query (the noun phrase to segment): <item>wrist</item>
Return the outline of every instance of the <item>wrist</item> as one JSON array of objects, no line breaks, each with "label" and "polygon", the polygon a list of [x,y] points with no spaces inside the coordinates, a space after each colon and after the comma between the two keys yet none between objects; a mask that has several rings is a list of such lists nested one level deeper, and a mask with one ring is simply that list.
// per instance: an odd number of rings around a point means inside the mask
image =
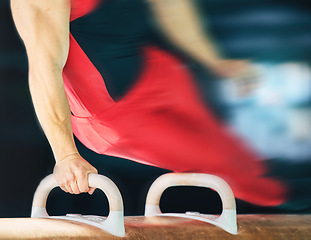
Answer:
[{"label": "wrist", "polygon": [[72,159],[80,158],[80,154],[77,152],[72,152],[74,153],[70,153],[60,158],[55,158],[56,165],[57,164],[58,164],[65,161]]}]

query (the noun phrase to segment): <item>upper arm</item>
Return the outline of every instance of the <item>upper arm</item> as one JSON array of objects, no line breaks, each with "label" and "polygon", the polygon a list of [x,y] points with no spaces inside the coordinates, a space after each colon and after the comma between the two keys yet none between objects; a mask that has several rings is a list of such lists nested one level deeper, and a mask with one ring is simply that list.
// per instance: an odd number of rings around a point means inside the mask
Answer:
[{"label": "upper arm", "polygon": [[25,45],[29,61],[29,68],[45,68],[50,65],[53,67],[62,68],[66,62],[69,48],[69,29],[70,7],[70,0],[11,0],[11,6],[13,18],[17,29]]},{"label": "upper arm", "polygon": [[159,24],[160,28],[171,40],[175,40],[183,42],[196,41],[197,39],[204,38],[205,36],[197,9],[196,5],[193,0],[147,0],[156,20]]}]

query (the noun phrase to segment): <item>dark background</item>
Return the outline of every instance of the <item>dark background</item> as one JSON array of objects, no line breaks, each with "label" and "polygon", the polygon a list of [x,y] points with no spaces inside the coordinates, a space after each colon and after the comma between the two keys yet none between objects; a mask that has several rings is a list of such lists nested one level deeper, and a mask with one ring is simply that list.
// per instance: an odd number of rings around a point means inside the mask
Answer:
[{"label": "dark background", "polygon": [[[27,78],[27,59],[23,44],[17,34],[12,21],[9,6],[9,0],[0,0],[0,162],[0,217],[26,217],[30,215],[32,197],[36,187],[42,178],[53,171],[54,159],[46,139],[40,128],[35,116],[29,92]],[[226,0],[218,1],[202,0],[197,2],[201,6],[200,10],[206,25],[214,35],[220,48],[231,58],[253,58],[278,62],[287,61],[311,61],[311,8],[308,0],[291,1],[245,0]],[[152,182],[159,176],[168,171],[135,163],[127,160],[99,155],[92,152],[77,143],[80,153],[103,174],[111,178],[118,186],[123,196],[126,215],[142,215],[147,191]],[[189,210],[207,213],[219,213],[221,209],[221,203],[217,194],[210,190],[192,187],[178,187],[165,191],[161,201],[162,212],[184,212]],[[86,194],[72,196],[55,189],[50,195],[47,208],[50,215],[60,215],[68,212],[86,214],[107,215],[108,209],[106,197],[98,189],[91,198]],[[278,213],[289,211],[279,208],[265,208],[254,206],[238,200],[238,213]],[[243,16],[255,20],[246,22]],[[295,212],[308,212],[304,209]],[[202,73],[197,69],[199,78]],[[259,42],[258,39],[267,39]]]}]

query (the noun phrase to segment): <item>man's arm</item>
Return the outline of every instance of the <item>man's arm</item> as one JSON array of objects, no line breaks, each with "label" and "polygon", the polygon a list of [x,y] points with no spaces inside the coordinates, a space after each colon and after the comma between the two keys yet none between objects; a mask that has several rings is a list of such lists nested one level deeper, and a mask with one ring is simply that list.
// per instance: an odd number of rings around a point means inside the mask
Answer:
[{"label": "man's arm", "polygon": [[202,64],[206,67],[209,68],[217,74],[223,77],[234,77],[242,75],[247,69],[247,62],[239,60],[226,60],[221,56],[210,35],[203,28],[201,23],[195,6],[192,0],[148,0],[156,20],[159,25],[162,32],[166,35],[169,40],[186,53]]},{"label": "man's arm", "polygon": [[54,175],[57,181],[63,190],[72,193],[77,193],[89,191],[94,191],[89,189],[87,182],[87,174],[98,172],[80,156],[75,145],[72,132],[69,104],[64,89],[62,74],[63,68],[66,62],[69,48],[69,29],[70,7],[70,0],[11,0],[11,6],[13,18],[17,29],[25,45],[28,57],[29,67],[29,86],[36,114],[54,153],[56,164],[54,170]]}]

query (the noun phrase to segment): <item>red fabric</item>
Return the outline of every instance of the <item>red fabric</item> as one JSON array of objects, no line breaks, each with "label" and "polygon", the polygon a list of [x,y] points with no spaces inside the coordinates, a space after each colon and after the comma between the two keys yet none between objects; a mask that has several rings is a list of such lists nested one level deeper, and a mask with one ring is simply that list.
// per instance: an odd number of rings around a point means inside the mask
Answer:
[{"label": "red fabric", "polygon": [[99,4],[100,0],[71,0],[71,12],[70,21],[72,21],[80,17],[81,17],[95,9],[98,4]]},{"label": "red fabric", "polygon": [[110,97],[101,75],[90,61],[73,37],[71,35],[69,56],[64,71],[64,82],[71,109],[74,115],[72,119],[73,132],[84,145],[98,153],[126,158],[138,162],[163,168],[178,172],[194,172],[214,174],[224,178],[232,188],[236,197],[260,205],[278,205],[286,201],[286,192],[282,184],[273,179],[264,177],[266,170],[262,161],[245,147],[240,141],[229,133],[213,116],[200,100],[190,73],[179,60],[170,54],[152,46],[143,48],[144,62],[144,67],[136,83],[124,98],[117,102]]}]

